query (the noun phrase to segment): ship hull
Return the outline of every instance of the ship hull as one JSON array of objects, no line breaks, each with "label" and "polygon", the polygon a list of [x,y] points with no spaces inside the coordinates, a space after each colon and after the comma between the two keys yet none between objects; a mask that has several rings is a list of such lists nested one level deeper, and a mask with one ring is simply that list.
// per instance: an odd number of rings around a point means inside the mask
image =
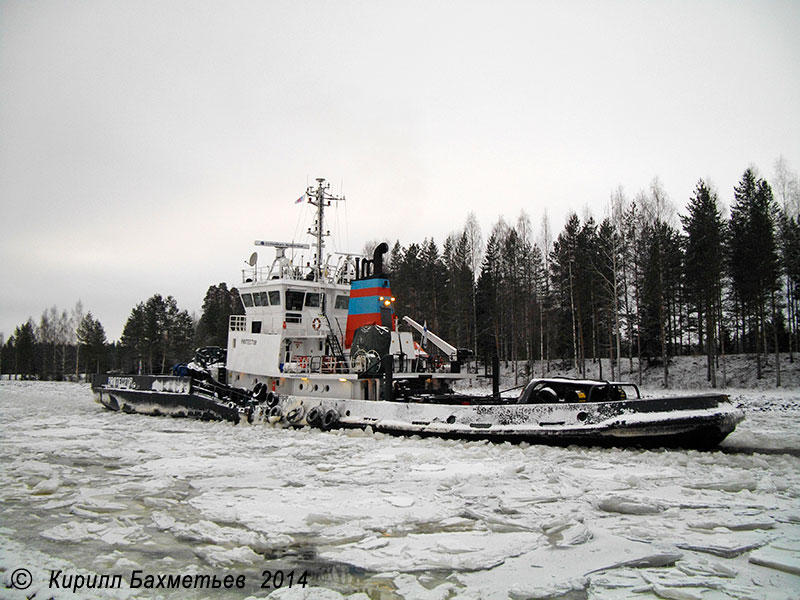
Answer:
[{"label": "ship hull", "polygon": [[206,420],[224,420],[236,423],[249,416],[247,408],[239,406],[227,399],[218,397],[206,387],[200,387],[189,377],[155,376],[97,376],[92,383],[92,390],[96,401],[111,410],[157,416],[185,417]]},{"label": "ship hull", "polygon": [[[611,402],[522,405],[514,404],[438,404],[407,402],[382,402],[351,400],[327,400],[322,402],[314,398],[289,397],[281,401],[282,414],[287,414],[301,405],[306,415],[317,405],[323,414],[331,410],[337,417],[329,427],[367,429],[388,434],[430,436],[455,439],[558,445],[589,445],[612,446],[711,448],[720,443],[744,417],[742,411],[734,407],[721,395],[701,395],[676,398],[641,399]],[[318,423],[312,423],[306,418],[300,424],[326,428]]]},{"label": "ship hull", "polygon": [[209,393],[209,387],[186,377],[103,377],[93,381],[93,391],[98,402],[109,409],[158,416],[169,416],[238,422],[245,420],[285,426],[327,429],[359,429],[395,435],[429,436],[453,439],[558,445],[714,448],[744,419],[742,411],[732,406],[725,395],[711,394],[601,402],[586,402],[542,404],[518,404],[506,401],[496,402],[484,397],[437,397],[414,401],[380,401],[286,395],[269,402],[234,402],[223,393]]}]

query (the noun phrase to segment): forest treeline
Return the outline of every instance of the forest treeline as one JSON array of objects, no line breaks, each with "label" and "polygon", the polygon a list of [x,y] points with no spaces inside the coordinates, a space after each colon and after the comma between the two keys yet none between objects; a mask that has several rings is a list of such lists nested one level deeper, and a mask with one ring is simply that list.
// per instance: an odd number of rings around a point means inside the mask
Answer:
[{"label": "forest treeline", "polygon": [[190,360],[199,346],[226,346],[228,321],[231,314],[244,314],[237,288],[229,290],[225,283],[209,287],[203,302],[202,315],[198,318],[179,308],[174,297],[157,294],[135,306],[128,317],[120,341],[108,342],[103,325],[89,313],[85,313],[80,302],[70,311],[60,311],[55,307],[45,310],[37,324],[32,318],[19,326],[3,345],[0,354],[0,373],[10,377],[48,379],[79,379],[90,373],[110,372],[154,374],[168,373],[175,364]]},{"label": "forest treeline", "polygon": [[[708,381],[715,387],[726,353],[753,353],[759,379],[770,360],[779,386],[781,374],[777,353],[788,352],[792,361],[798,345],[798,304],[800,300],[800,188],[797,175],[780,159],[772,185],[748,167],[735,187],[729,211],[724,211],[717,193],[707,181],[699,180],[683,214],[677,214],[658,180],[629,199],[620,187],[611,195],[606,216],[600,222],[590,215],[570,214],[560,232],[552,232],[546,213],[535,227],[526,212],[510,223],[500,218],[485,238],[473,213],[468,216],[464,228],[449,235],[440,246],[434,239],[392,246],[387,265],[399,315],[410,315],[444,338],[483,357],[496,355],[515,364],[540,360],[570,366],[585,375],[588,362],[606,358],[610,378],[618,377],[624,360],[628,374],[649,364],[663,369],[663,385],[669,386],[669,358],[687,354],[706,354]],[[222,283],[208,288],[199,319],[178,307],[174,298],[157,294],[133,307],[119,342],[108,343],[102,325],[78,304],[71,312],[47,309],[38,324],[32,319],[18,327],[1,348],[0,372],[55,379],[95,371],[162,373],[191,357],[195,348],[206,345],[226,346],[228,316],[243,313],[237,290]]]},{"label": "forest treeline", "polygon": [[469,216],[463,229],[448,236],[441,247],[432,238],[405,246],[395,242],[388,264],[399,313],[414,315],[457,346],[471,349],[480,357],[495,355],[509,361],[557,361],[585,376],[588,362],[606,358],[611,370],[605,377],[619,377],[621,361],[627,361],[627,373],[648,365],[663,368],[663,385],[669,386],[669,358],[687,354],[706,354],[708,381],[716,387],[720,363],[728,353],[753,353],[759,379],[770,360],[778,386],[782,381],[777,353],[788,352],[793,362],[798,340],[798,297],[800,293],[800,192],[797,175],[779,160],[774,188],[749,167],[735,187],[729,216],[724,216],[718,195],[710,184],[700,179],[683,215],[678,215],[657,179],[644,191],[629,199],[620,188],[611,195],[606,217],[598,222],[591,216],[569,215],[561,232],[551,232],[546,214],[536,229],[524,211],[513,224],[501,219],[493,226],[484,244],[474,215]]}]

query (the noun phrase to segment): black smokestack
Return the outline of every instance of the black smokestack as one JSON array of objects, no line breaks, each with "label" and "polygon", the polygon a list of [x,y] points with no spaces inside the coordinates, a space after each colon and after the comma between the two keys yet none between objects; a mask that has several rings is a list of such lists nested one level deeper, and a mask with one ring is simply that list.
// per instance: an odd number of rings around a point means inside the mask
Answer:
[{"label": "black smokestack", "polygon": [[373,256],[373,277],[384,277],[383,266],[383,255],[387,253],[389,250],[388,244],[386,242],[382,242],[375,248]]}]

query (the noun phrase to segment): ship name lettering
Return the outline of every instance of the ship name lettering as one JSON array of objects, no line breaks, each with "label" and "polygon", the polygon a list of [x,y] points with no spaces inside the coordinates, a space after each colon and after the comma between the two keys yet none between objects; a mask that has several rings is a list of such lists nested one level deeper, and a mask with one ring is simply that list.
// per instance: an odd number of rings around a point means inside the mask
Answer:
[{"label": "ship name lettering", "polygon": [[108,385],[115,388],[132,389],[133,387],[133,377],[108,377]]}]

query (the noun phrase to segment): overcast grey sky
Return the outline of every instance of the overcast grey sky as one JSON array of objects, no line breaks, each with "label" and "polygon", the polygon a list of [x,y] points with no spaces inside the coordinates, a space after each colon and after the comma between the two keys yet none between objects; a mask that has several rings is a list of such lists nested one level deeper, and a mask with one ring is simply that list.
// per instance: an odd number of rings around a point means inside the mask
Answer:
[{"label": "overcast grey sky", "polygon": [[433,236],[439,243],[474,210],[486,234],[500,215],[513,221],[524,208],[536,227],[545,208],[556,233],[568,212],[589,209],[602,218],[610,193],[620,184],[631,197],[657,176],[674,204],[682,209],[700,177],[711,179],[726,204],[743,171],[753,163],[768,180],[780,154],[797,170],[800,164],[800,2],[378,2],[29,1],[0,1],[0,330],[7,338],[16,326],[53,305],[69,310],[78,299],[103,323],[110,339],[117,339],[132,307],[155,293],[174,295],[181,307],[199,313],[206,287],[223,281],[235,286],[254,239],[294,238],[303,209],[293,202],[317,176],[327,177],[348,202],[330,217],[337,223],[336,249],[359,251],[368,239],[410,242]]}]

